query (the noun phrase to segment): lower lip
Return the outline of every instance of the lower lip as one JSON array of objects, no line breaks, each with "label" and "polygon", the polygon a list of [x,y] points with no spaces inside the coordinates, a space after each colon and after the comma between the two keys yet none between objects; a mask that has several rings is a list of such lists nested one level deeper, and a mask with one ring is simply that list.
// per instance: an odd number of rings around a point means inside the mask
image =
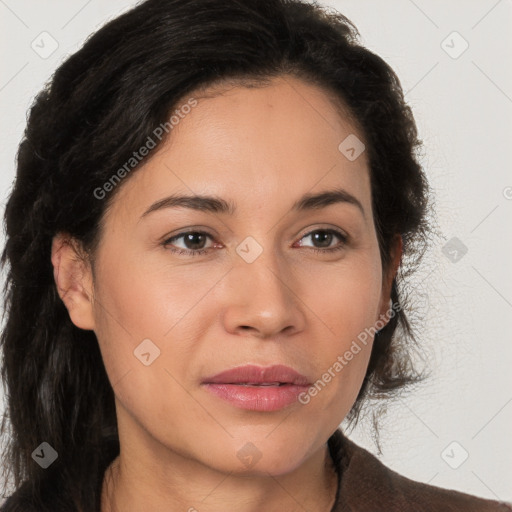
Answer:
[{"label": "lower lip", "polygon": [[268,412],[282,409],[298,401],[298,396],[307,390],[309,386],[296,385],[270,386],[247,386],[232,384],[225,384],[205,383],[204,386],[208,391],[237,407],[248,410]]}]

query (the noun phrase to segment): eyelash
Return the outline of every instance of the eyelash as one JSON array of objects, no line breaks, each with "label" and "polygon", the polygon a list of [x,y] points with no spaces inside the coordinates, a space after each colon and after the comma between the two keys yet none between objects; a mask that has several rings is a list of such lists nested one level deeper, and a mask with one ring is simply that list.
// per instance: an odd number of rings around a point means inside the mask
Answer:
[{"label": "eyelash", "polygon": [[[341,244],[332,248],[322,249],[312,247],[308,248],[316,253],[332,253],[343,249],[349,237],[338,231],[333,229],[316,229],[305,234],[301,239],[318,232],[323,232],[335,235],[341,240]],[[168,248],[171,252],[179,255],[198,256],[207,252],[212,248],[211,248],[193,250],[183,249]],[[186,231],[165,240],[162,245],[167,248],[170,244],[178,239],[190,234],[200,234],[212,238],[212,237],[209,233],[202,231]]]}]

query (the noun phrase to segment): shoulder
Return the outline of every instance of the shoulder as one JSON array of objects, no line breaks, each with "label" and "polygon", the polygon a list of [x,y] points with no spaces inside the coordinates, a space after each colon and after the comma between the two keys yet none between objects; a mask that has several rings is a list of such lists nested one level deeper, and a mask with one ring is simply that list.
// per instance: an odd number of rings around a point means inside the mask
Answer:
[{"label": "shoulder", "polygon": [[401,475],[387,467],[372,454],[348,439],[338,429],[329,441],[332,456],[340,476],[340,484],[336,511],[375,512],[379,511],[394,512],[503,512],[512,512],[511,504],[481,498],[454,490],[444,489],[412,480]]}]

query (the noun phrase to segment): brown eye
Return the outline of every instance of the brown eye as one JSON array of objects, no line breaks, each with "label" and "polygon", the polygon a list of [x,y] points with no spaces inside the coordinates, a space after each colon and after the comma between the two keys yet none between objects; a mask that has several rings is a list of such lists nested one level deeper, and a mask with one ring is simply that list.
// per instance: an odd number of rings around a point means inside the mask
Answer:
[{"label": "brown eye", "polygon": [[[332,229],[317,229],[305,235],[301,240],[310,237],[314,245],[313,250],[317,252],[330,252],[340,250],[345,247],[347,240],[347,236],[340,232]],[[336,242],[336,239],[340,240],[337,245],[332,246],[332,242]],[[305,247],[302,243],[300,247]]]},{"label": "brown eye", "polygon": [[193,255],[205,254],[210,248],[204,248],[206,242],[208,238],[213,238],[208,233],[197,231],[189,231],[174,236],[164,241],[163,245],[167,247],[171,245],[175,245],[176,241],[180,239],[183,239],[184,248],[169,248],[170,251],[179,254]]}]

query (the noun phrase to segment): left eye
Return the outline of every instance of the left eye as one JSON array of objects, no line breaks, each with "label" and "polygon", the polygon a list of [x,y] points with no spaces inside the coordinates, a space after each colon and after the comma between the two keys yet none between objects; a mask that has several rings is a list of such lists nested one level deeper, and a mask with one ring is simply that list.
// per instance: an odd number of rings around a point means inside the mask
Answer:
[{"label": "left eye", "polygon": [[[341,250],[347,242],[347,236],[340,232],[332,229],[318,229],[311,232],[303,236],[301,240],[310,237],[314,242],[318,242],[324,244],[324,248],[313,247],[313,250],[320,252],[328,252],[337,250]],[[333,246],[335,247],[329,247],[334,238],[337,238],[342,242],[338,245]]]},{"label": "left eye", "polygon": [[[211,247],[204,247],[207,239],[213,240],[213,237],[208,233],[200,231],[189,231],[174,236],[164,241],[163,244],[166,247],[176,244],[178,240],[183,239],[183,243],[186,247],[169,247],[169,250],[174,253],[193,256],[206,253]],[[301,238],[301,241],[309,237],[315,243],[320,243],[322,247],[311,247],[314,252],[324,253],[343,249],[347,241],[347,236],[337,230],[329,229],[318,229],[308,233]],[[340,243],[331,248],[331,244],[337,237]],[[301,243],[298,247],[308,247]]]}]

